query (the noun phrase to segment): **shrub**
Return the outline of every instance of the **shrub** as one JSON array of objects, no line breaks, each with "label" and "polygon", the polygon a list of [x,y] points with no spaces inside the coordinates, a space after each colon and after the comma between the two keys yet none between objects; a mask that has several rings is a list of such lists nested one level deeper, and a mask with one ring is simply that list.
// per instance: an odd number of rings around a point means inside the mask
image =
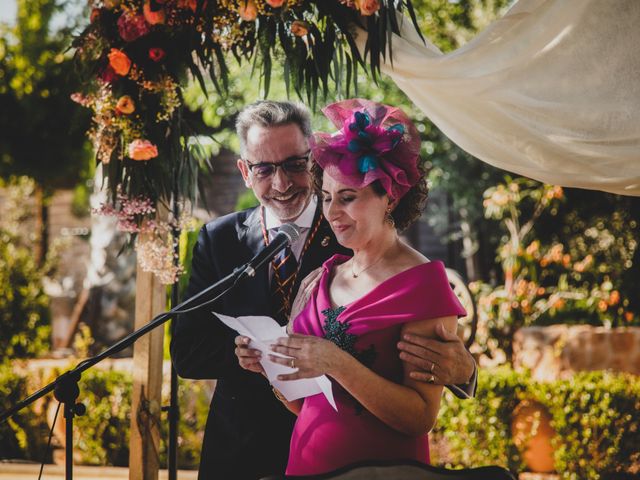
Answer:
[{"label": "shrub", "polygon": [[501,367],[494,370],[479,370],[477,397],[473,400],[460,400],[447,390],[443,399],[434,435],[435,439],[444,438],[449,451],[445,463],[450,467],[466,467],[492,464],[502,466],[514,472],[523,470],[524,466],[521,456],[511,437],[511,414],[526,392],[528,379],[506,367]]},{"label": "shrub", "polygon": [[514,472],[521,472],[525,467],[511,436],[511,416],[518,402],[524,398],[537,400],[551,412],[553,426],[557,434],[554,440],[555,468],[562,478],[568,480],[600,480],[637,478],[640,473],[640,416],[640,379],[634,375],[605,372],[577,373],[573,378],[546,383],[533,383],[528,376],[505,367],[480,371],[477,398],[473,400],[460,400],[447,392],[441,408],[437,427],[433,435],[435,441],[444,439],[448,450],[446,458],[436,460],[449,466],[466,467],[494,464],[503,466]]},{"label": "shrub", "polygon": [[[86,415],[74,417],[74,457],[78,464],[127,466],[129,461],[129,446],[132,382],[131,374],[112,370],[102,370],[93,368],[84,372],[79,383],[80,393],[78,400],[87,407]],[[180,411],[178,445],[178,467],[183,468],[198,468],[201,446],[211,395],[206,383],[180,380],[179,399]],[[36,409],[33,405],[24,409],[9,421],[0,425],[0,459],[17,458],[40,462],[46,448],[49,430],[43,415],[36,415]],[[4,410],[27,396],[26,379],[13,372],[8,365],[0,365],[0,410]],[[161,465],[166,465],[166,455],[168,439],[168,420],[166,414],[162,414],[160,425],[161,434],[159,454]],[[163,395],[163,405],[168,404],[168,390]],[[62,372],[58,371],[48,377],[47,383]],[[51,396],[47,396],[48,401],[57,401]],[[46,461],[52,461],[50,454]],[[58,416],[62,416],[62,407]]]},{"label": "shrub", "polygon": [[640,380],[631,374],[615,374],[607,372],[583,372],[575,375],[572,379],[537,385],[531,390],[540,402],[546,405],[552,416],[552,424],[557,434],[554,440],[556,469],[561,473],[562,478],[569,480],[588,479],[638,478],[640,474],[640,393]]},{"label": "shrub", "polygon": [[[7,421],[0,423],[0,459],[29,459],[41,461],[46,448],[47,434],[48,429],[42,416],[36,415],[33,406],[22,410]],[[8,363],[0,364],[0,412],[10,408],[28,395],[26,379],[15,373]],[[50,461],[50,456],[45,459]]]},{"label": "shrub", "polygon": [[0,227],[0,328],[3,332],[0,336],[0,358],[7,359],[33,357],[48,349],[50,328],[49,321],[48,300],[43,291],[41,280],[41,274],[34,261],[32,252],[27,248],[16,244],[12,235]]}]

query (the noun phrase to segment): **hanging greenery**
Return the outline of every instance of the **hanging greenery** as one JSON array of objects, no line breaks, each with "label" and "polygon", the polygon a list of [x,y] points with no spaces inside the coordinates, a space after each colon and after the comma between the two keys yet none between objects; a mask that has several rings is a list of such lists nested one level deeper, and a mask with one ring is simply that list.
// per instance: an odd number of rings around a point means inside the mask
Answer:
[{"label": "hanging greenery", "polygon": [[[74,42],[77,63],[87,89],[72,95],[73,100],[93,110],[93,120],[89,135],[93,143],[98,162],[102,164],[109,201],[96,212],[118,216],[120,230],[132,233],[143,269],[161,274],[162,281],[172,283],[180,272],[174,261],[174,247],[170,232],[184,227],[188,222],[183,214],[195,197],[196,177],[199,149],[187,140],[191,132],[181,115],[182,89],[191,74],[205,91],[205,74],[209,77],[220,94],[224,94],[228,84],[227,60],[231,57],[250,66],[261,81],[267,96],[273,65],[282,65],[287,88],[315,106],[319,92],[326,95],[330,88],[349,95],[350,88],[356,89],[357,68],[368,68],[375,78],[379,74],[380,58],[385,55],[392,32],[398,32],[395,10],[406,10],[418,28],[410,0],[92,0],[90,23]],[[361,25],[369,31],[365,52],[370,61],[366,66],[357,49],[354,38],[354,25]],[[162,207],[170,214],[157,216]]]}]

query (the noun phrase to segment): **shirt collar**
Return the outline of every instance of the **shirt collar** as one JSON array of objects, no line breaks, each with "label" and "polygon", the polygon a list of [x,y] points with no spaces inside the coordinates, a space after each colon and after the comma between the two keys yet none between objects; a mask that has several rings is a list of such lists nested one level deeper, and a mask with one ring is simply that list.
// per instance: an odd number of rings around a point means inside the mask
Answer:
[{"label": "shirt collar", "polygon": [[[293,223],[300,228],[306,228],[308,229],[312,227],[314,217],[317,205],[317,200],[315,195],[312,195],[308,205],[302,213]],[[278,228],[283,224],[268,208],[265,208],[265,221],[267,230]]]}]

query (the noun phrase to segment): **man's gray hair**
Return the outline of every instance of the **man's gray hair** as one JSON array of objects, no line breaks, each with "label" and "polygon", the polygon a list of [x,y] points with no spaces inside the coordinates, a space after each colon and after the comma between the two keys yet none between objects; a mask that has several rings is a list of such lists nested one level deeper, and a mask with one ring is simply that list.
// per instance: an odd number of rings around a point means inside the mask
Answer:
[{"label": "man's gray hair", "polygon": [[310,111],[305,105],[299,102],[283,101],[275,101],[266,100],[256,102],[245,107],[239,114],[236,121],[236,131],[240,141],[240,153],[243,158],[246,152],[247,131],[254,125],[259,125],[265,127],[279,126],[283,125],[292,124],[298,125],[305,137],[308,138],[312,135]]}]

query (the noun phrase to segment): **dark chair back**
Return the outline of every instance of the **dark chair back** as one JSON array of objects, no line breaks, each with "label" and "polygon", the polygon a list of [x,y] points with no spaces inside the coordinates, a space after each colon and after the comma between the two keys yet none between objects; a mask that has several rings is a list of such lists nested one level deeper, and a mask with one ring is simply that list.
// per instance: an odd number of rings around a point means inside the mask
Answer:
[{"label": "dark chair back", "polygon": [[466,469],[447,469],[423,464],[416,461],[388,462],[380,462],[370,461],[356,463],[325,474],[312,476],[271,476],[262,480],[308,480],[312,479],[351,480],[516,480],[514,476],[506,469],[496,466],[488,466]]}]

